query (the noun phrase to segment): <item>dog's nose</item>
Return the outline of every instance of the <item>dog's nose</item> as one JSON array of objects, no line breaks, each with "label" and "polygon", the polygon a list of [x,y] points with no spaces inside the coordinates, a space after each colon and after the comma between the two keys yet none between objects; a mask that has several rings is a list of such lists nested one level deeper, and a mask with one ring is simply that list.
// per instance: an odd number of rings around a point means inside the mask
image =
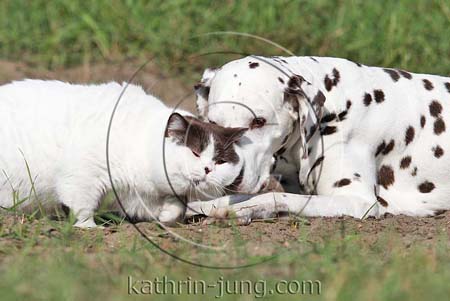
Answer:
[{"label": "dog's nose", "polygon": [[210,173],[212,171],[207,167],[204,168],[206,174]]}]

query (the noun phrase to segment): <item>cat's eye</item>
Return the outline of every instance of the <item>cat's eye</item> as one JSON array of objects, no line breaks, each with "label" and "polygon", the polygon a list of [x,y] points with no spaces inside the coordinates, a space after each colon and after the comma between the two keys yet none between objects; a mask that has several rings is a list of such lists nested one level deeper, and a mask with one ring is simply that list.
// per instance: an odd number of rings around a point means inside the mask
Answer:
[{"label": "cat's eye", "polygon": [[264,126],[266,122],[266,119],[263,117],[257,117],[253,119],[250,124],[250,129],[260,128]]},{"label": "cat's eye", "polygon": [[220,159],[216,161],[216,164],[219,165],[226,163],[226,161],[221,159]]},{"label": "cat's eye", "polygon": [[209,123],[216,125],[217,123],[211,120],[209,120]]},{"label": "cat's eye", "polygon": [[200,157],[200,154],[195,151],[192,150],[192,152],[196,157]]}]

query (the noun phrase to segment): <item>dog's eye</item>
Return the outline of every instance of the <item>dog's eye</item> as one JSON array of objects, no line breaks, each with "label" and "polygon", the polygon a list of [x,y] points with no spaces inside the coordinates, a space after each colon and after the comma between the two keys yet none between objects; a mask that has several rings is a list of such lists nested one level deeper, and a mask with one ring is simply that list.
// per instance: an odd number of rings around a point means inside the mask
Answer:
[{"label": "dog's eye", "polygon": [[253,119],[250,125],[250,129],[260,128],[264,126],[266,122],[266,119],[262,117],[257,117]]},{"label": "dog's eye", "polygon": [[192,152],[196,157],[200,157],[200,154],[197,152],[192,150]]},{"label": "dog's eye", "polygon": [[216,161],[216,164],[219,165],[226,163],[226,161],[221,159],[220,159]]},{"label": "dog's eye", "polygon": [[211,120],[209,120],[209,123],[214,124],[216,125],[217,123]]}]

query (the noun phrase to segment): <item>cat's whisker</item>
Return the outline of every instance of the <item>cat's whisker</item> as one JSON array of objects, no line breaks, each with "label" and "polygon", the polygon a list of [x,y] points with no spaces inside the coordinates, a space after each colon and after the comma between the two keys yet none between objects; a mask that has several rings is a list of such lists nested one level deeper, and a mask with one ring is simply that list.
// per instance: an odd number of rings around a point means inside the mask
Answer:
[{"label": "cat's whisker", "polygon": [[222,193],[221,195],[224,195],[228,193],[237,193],[235,194],[242,193],[239,191],[234,189],[228,188],[224,185],[220,183],[220,181],[214,178],[212,178],[208,180],[216,185],[220,186]]},{"label": "cat's whisker", "polygon": [[216,197],[222,196],[225,195],[225,191],[223,186],[216,180],[215,179],[211,181],[212,185],[212,186],[215,190],[217,193]]}]

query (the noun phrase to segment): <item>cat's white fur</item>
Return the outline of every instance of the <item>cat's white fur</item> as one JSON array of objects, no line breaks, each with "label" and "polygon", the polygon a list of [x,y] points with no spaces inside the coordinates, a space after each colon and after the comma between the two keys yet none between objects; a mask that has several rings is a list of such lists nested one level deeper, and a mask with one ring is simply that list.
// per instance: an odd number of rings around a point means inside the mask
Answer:
[{"label": "cat's white fur", "polygon": [[[69,207],[77,217],[76,225],[82,227],[96,227],[93,216],[102,198],[111,188],[107,172],[106,155],[107,128],[114,105],[125,84],[111,83],[96,85],[76,85],[56,81],[24,80],[0,86],[0,205],[5,208],[13,206],[16,201],[26,199],[20,206],[27,207],[35,202],[46,203],[53,200]],[[178,195],[189,196],[196,180],[195,194],[212,198],[221,195],[222,191],[216,187],[230,185],[239,174],[243,163],[213,165],[214,143],[210,144],[197,159],[188,147],[177,144],[172,137],[165,138],[165,130],[168,119],[173,111],[156,98],[147,94],[140,86],[130,85],[123,96],[113,121],[109,147],[112,176],[128,215],[138,219],[150,220],[156,218],[163,222],[173,222],[183,215],[185,209],[183,204],[176,198],[166,178],[163,161],[163,141],[165,140],[166,164],[170,182]],[[205,166],[212,171],[205,175]],[[186,112],[179,112],[184,115],[192,115]]]}]

